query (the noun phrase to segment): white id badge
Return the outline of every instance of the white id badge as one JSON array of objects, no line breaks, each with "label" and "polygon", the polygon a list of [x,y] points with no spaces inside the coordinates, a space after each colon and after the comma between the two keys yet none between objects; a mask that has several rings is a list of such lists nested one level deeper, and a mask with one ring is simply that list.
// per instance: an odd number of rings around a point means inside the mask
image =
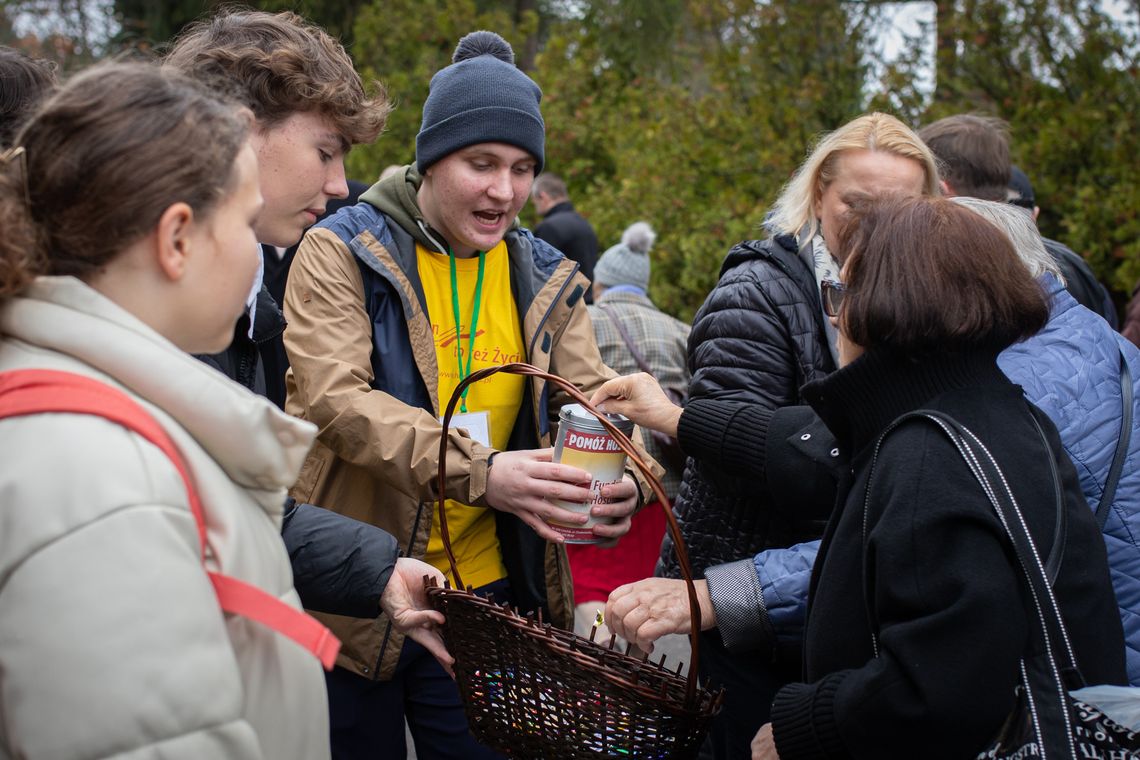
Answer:
[{"label": "white id badge", "polygon": [[[489,448],[491,444],[489,422],[489,412],[485,411],[458,413],[453,415],[451,422],[451,429],[465,429],[472,439]],[[444,422],[441,417],[440,423]]]}]

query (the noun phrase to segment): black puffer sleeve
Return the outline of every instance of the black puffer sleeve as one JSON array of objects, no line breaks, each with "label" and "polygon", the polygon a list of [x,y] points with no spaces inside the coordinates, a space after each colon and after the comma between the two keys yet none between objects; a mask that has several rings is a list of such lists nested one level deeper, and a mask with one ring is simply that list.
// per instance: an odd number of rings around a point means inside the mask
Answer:
[{"label": "black puffer sleeve", "polygon": [[399,554],[397,541],[392,535],[376,527],[310,504],[298,504],[291,498],[287,500],[282,536],[291,560],[295,586],[305,608],[314,611],[361,618],[376,618],[380,612],[380,598],[390,578]]},{"label": "black puffer sleeve", "polygon": [[[689,400],[708,398],[751,402],[774,408],[792,403],[802,379],[796,363],[793,342],[814,341],[814,336],[792,336],[801,326],[814,331],[814,323],[809,319],[796,319],[796,311],[803,311],[803,295],[791,278],[766,258],[748,258],[726,271],[695,317],[689,341],[691,378]],[[730,261],[750,247],[762,247],[765,243],[750,241],[738,245],[729,255]]]},{"label": "black puffer sleeve", "polygon": [[[835,369],[827,343],[814,275],[797,252],[794,239],[784,234],[761,241],[745,241],[734,247],[725,259],[720,280],[696,315],[689,341],[690,386],[689,403],[700,408],[703,401],[750,404],[749,417],[739,416],[713,421],[713,428],[726,423],[759,424],[778,408],[801,402],[799,387]],[[765,462],[753,460],[741,468],[742,460],[759,454],[751,436],[733,441],[718,441],[716,430],[683,425],[682,446],[693,446],[674,508],[695,569],[700,572],[706,567],[749,557],[771,546],[785,546],[818,537],[818,526],[795,513],[791,518],[772,513],[767,490],[757,479],[755,466]],[[671,539],[665,538],[657,574],[676,577],[677,568]]]}]

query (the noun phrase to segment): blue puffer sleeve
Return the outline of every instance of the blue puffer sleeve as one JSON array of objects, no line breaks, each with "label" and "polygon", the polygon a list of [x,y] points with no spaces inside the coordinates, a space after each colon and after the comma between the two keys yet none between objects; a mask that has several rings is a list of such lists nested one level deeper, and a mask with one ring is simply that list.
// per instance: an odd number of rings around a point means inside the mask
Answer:
[{"label": "blue puffer sleeve", "polygon": [[729,650],[737,653],[771,648],[778,642],[798,642],[802,637],[812,567],[819,547],[819,541],[812,541],[787,548],[766,550],[752,558],[706,568],[705,576],[722,640]]},{"label": "blue puffer sleeve", "polygon": [[765,601],[767,613],[776,641],[798,641],[802,639],[812,569],[819,550],[820,541],[816,540],[781,549],[767,550],[756,555],[753,561]]}]

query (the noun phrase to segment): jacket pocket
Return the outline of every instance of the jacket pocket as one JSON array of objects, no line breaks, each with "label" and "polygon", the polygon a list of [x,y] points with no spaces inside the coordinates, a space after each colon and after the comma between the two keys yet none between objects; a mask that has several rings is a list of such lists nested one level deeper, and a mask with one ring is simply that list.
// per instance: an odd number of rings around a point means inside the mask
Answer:
[{"label": "jacket pocket", "polygon": [[314,443],[313,449],[307,457],[300,471],[296,482],[290,490],[289,495],[300,502],[315,503],[314,496],[321,482],[321,477],[328,461],[330,452],[318,443]]}]

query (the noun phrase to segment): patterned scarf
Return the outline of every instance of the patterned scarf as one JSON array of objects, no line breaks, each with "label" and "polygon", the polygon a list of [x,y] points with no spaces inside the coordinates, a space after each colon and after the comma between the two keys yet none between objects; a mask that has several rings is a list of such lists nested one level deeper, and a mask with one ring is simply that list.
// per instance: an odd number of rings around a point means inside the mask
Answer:
[{"label": "patterned scarf", "polygon": [[[800,254],[805,263],[814,273],[817,286],[817,296],[821,291],[821,283],[825,280],[840,282],[840,265],[828,249],[822,234],[818,231],[808,240],[805,227],[797,238]],[[838,365],[838,332],[827,315],[823,312],[822,297],[819,298],[820,309],[827,338],[827,344],[837,367]]]}]

